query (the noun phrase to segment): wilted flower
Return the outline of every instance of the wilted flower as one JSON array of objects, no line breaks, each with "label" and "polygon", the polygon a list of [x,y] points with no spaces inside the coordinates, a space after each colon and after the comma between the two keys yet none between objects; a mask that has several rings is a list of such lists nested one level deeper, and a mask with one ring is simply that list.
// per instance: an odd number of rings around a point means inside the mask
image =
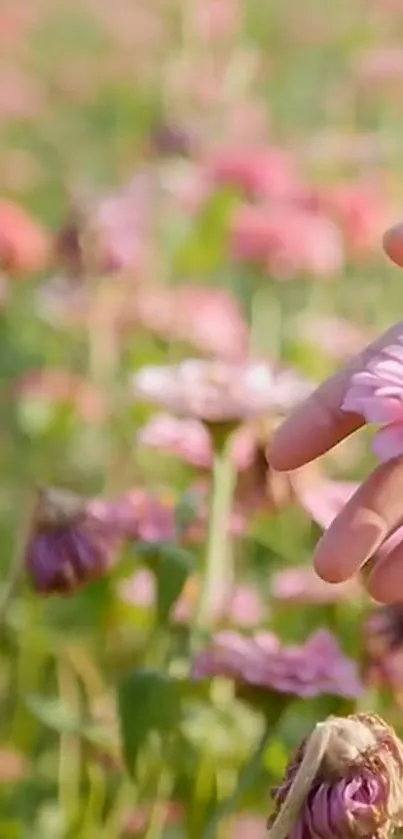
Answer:
[{"label": "wilted flower", "polygon": [[352,580],[341,583],[333,584],[323,581],[315,572],[311,566],[298,566],[288,569],[284,569],[273,574],[270,585],[272,596],[282,604],[319,605],[325,605],[335,603],[341,600],[351,599],[358,595],[359,589],[357,583]]},{"label": "wilted flower", "polygon": [[13,274],[26,274],[42,271],[46,266],[50,252],[49,239],[45,231],[40,224],[29,215],[21,206],[3,198],[0,202],[0,269]]},{"label": "wilted flower", "polygon": [[109,567],[112,549],[115,545],[117,534],[107,521],[91,510],[91,503],[67,492],[51,489],[46,489],[39,492],[25,555],[25,567],[34,588],[40,594],[58,593],[64,595],[72,594],[80,587],[102,576]]},{"label": "wilted flower", "polygon": [[343,718],[332,717],[318,724],[311,735],[303,741],[289,764],[282,785],[271,792],[276,806],[268,824],[270,839],[283,839],[286,835],[292,839],[314,839],[337,839],[342,836],[387,839],[396,827],[401,827],[403,814],[402,798],[403,792],[403,748],[393,729],[375,714],[358,714]]},{"label": "wilted flower", "polygon": [[284,646],[276,636],[268,632],[259,633],[252,637],[244,637],[234,632],[222,632],[215,635],[210,646],[198,654],[193,664],[193,676],[199,679],[219,676],[233,679],[241,695],[250,695],[251,691],[273,691],[305,697],[311,697],[323,694],[337,695],[349,698],[357,698],[362,691],[355,664],[344,656],[338,646],[336,639],[326,630],[321,630],[312,635],[302,646]]},{"label": "wilted flower", "polygon": [[238,423],[246,419],[255,417],[267,412],[285,412],[311,391],[311,386],[290,371],[277,371],[270,363],[254,361],[233,364],[216,361],[209,362],[196,359],[189,359],[176,366],[150,366],[140,369],[133,379],[133,390],[137,400],[151,402],[179,415],[198,418],[208,424],[225,423]]},{"label": "wilted flower", "polygon": [[402,454],[403,450],[403,335],[395,339],[396,343],[379,350],[378,354],[369,361],[365,370],[358,372],[353,375],[342,406],[344,410],[361,415],[367,423],[381,424],[385,426],[377,432],[373,441],[373,449],[383,462]]},{"label": "wilted flower", "polygon": [[341,235],[335,223],[325,216],[286,204],[273,208],[265,206],[245,206],[237,210],[232,222],[230,246],[233,259],[256,263],[274,277],[281,279],[287,279],[299,274],[310,276],[319,279],[331,278],[343,268],[344,253]]}]

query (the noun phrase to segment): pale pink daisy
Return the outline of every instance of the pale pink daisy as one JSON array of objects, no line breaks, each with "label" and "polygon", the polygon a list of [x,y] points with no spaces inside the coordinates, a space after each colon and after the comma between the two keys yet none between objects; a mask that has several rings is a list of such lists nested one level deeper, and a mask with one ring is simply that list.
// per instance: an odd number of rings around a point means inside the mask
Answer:
[{"label": "pale pink daisy", "polygon": [[205,361],[198,359],[188,359],[177,365],[168,366],[144,366],[133,376],[133,392],[136,400],[156,404],[175,414],[199,419],[207,423],[236,423],[271,412],[280,413],[286,412],[312,391],[311,385],[290,370],[280,371],[268,362],[254,361],[233,364],[217,361]]}]

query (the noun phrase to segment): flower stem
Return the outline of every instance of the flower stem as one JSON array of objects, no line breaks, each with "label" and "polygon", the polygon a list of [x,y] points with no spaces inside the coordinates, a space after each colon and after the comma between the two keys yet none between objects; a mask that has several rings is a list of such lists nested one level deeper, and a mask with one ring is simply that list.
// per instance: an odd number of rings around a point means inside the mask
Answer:
[{"label": "flower stem", "polygon": [[[65,732],[60,735],[59,758],[59,773],[58,777],[59,787],[59,800],[61,809],[64,815],[66,829],[70,829],[78,813],[80,796],[79,791],[81,767],[81,746],[79,738],[75,733]],[[59,662],[57,669],[60,695],[73,714],[80,714],[80,700],[78,686],[74,672],[64,660]]]},{"label": "flower stem", "polygon": [[246,792],[250,789],[259,773],[263,756],[268,742],[272,732],[272,726],[265,726],[262,734],[250,759],[239,775],[238,782],[231,796],[220,803],[208,823],[203,833],[203,839],[216,839],[217,834],[221,822],[235,811]]},{"label": "flower stem", "polygon": [[205,571],[198,612],[198,624],[200,628],[209,628],[217,612],[223,605],[232,585],[233,577],[232,556],[230,540],[228,529],[236,478],[236,473],[228,449],[228,442],[216,449],[213,466],[211,494],[210,499],[211,504],[207,542]]}]

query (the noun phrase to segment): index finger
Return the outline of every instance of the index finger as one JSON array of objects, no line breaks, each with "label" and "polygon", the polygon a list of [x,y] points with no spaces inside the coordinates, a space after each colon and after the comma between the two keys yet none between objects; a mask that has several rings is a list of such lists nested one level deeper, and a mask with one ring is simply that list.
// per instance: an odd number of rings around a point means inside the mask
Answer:
[{"label": "index finger", "polygon": [[362,369],[379,350],[393,342],[397,336],[402,334],[403,325],[400,323],[391,328],[356,357],[341,371],[326,381],[303,402],[277,430],[272,440],[269,458],[272,466],[279,471],[291,470],[299,467],[322,455],[364,425],[365,421],[362,416],[344,411],[342,405],[352,375]]}]

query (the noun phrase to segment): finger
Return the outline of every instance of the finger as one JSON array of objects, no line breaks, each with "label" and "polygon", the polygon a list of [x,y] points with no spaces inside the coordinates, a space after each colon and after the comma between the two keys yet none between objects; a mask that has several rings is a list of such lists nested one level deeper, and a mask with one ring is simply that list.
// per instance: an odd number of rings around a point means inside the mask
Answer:
[{"label": "finger", "polygon": [[353,576],[366,561],[378,550],[389,534],[399,526],[403,517],[403,458],[397,458],[379,466],[359,488],[345,506],[318,543],[313,560],[317,573],[327,582],[342,582]]},{"label": "finger", "polygon": [[324,383],[303,403],[290,415],[274,434],[269,455],[271,464],[276,470],[281,471],[297,468],[323,454],[363,425],[364,421],[361,416],[343,411],[342,405],[352,375],[366,366],[372,357],[384,347],[392,343],[397,335],[401,335],[403,327],[400,323],[390,329],[355,358],[346,368]]},{"label": "finger", "polygon": [[378,601],[384,603],[403,603],[403,527],[399,527],[392,536],[388,538],[375,557],[375,562],[371,563],[371,567],[365,582],[365,586],[372,597]]}]

